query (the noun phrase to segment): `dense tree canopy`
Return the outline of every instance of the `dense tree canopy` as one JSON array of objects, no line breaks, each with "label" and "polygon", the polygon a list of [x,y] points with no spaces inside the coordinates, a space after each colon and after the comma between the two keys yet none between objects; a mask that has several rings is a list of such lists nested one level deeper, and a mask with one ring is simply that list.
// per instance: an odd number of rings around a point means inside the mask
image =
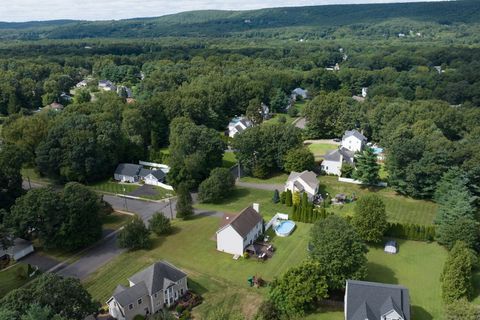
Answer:
[{"label": "dense tree canopy", "polygon": [[301,147],[302,143],[301,135],[299,129],[290,125],[278,124],[270,124],[250,128],[235,137],[233,144],[238,161],[247,172],[258,177],[264,177],[276,171],[283,170],[286,154],[292,149]]},{"label": "dense tree canopy", "polygon": [[[21,169],[24,159],[21,150],[17,147],[10,145],[1,145],[0,148],[0,209],[7,209],[14,203],[15,199],[23,194],[22,183]],[[0,218],[0,224],[2,221],[0,216]]]},{"label": "dense tree canopy", "polygon": [[82,320],[87,316],[97,311],[99,304],[93,301],[91,296],[82,286],[78,279],[68,278],[63,278],[51,273],[47,273],[42,275],[30,283],[28,287],[23,287],[12,291],[0,300],[1,308],[10,312],[16,316],[8,319],[31,319],[29,318],[23,318],[33,313],[49,313],[52,318],[57,320],[70,319]]},{"label": "dense tree canopy", "polygon": [[378,196],[374,194],[368,194],[363,196],[356,202],[353,216],[352,223],[360,237],[365,241],[370,242],[381,242],[384,234],[387,228],[387,216],[383,200]]},{"label": "dense tree canopy", "polygon": [[235,180],[229,169],[225,168],[214,168],[211,172],[209,177],[200,184],[199,189],[198,197],[201,202],[216,202],[228,196],[233,189],[235,184]]},{"label": "dense tree canopy", "polygon": [[352,226],[344,219],[338,216],[329,216],[325,219],[322,219],[316,222],[312,228],[310,234],[310,255],[313,260],[319,263],[322,273],[326,278],[328,283],[328,287],[332,289],[339,289],[344,288],[348,279],[363,279],[366,275],[366,266],[367,260],[366,255],[368,248]]}]

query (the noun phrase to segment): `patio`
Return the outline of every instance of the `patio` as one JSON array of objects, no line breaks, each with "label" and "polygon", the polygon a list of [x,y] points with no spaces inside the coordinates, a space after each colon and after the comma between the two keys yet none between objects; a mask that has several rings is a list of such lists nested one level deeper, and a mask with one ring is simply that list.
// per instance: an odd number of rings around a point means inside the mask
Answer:
[{"label": "patio", "polygon": [[254,257],[260,260],[264,261],[273,257],[273,254],[275,250],[274,247],[270,243],[266,242],[258,242],[258,241],[246,247],[245,251],[248,253],[249,257]]}]

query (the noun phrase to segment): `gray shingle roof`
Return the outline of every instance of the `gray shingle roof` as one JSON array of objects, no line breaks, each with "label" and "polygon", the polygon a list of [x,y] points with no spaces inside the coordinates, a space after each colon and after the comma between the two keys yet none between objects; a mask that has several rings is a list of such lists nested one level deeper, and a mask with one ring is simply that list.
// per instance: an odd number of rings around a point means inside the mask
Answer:
[{"label": "gray shingle roof", "polygon": [[136,284],[139,283],[144,282],[149,293],[151,295],[167,288],[173,283],[171,282],[176,282],[188,276],[185,273],[174,266],[164,261],[161,261],[154,264],[133,276],[128,280]]},{"label": "gray shingle roof", "polygon": [[402,316],[406,320],[411,320],[410,315],[410,302],[408,289],[402,286],[362,281],[347,280],[347,294],[345,303],[346,313],[346,320],[373,320],[380,319],[382,315],[392,310],[394,310]]},{"label": "gray shingle roof", "polygon": [[136,302],[138,299],[148,295],[149,293],[146,286],[145,282],[142,281],[129,288],[124,288],[124,290],[121,290],[121,286],[117,287],[116,292],[113,296],[118,303],[123,307],[125,307],[132,303]]},{"label": "gray shingle roof", "polygon": [[142,168],[139,173],[139,176],[143,178],[144,178],[150,174],[151,174],[160,181],[162,181],[165,177],[165,173],[161,170],[153,170]]},{"label": "gray shingle roof", "polygon": [[115,174],[123,175],[125,176],[129,176],[133,177],[134,176],[138,176],[140,171],[142,168],[142,166],[140,165],[124,163],[118,165],[115,171]]},{"label": "gray shingle roof", "polygon": [[262,216],[255,210],[250,206],[245,209],[232,219],[229,225],[231,225],[237,232],[239,234],[243,237],[247,236],[250,231],[260,222],[263,221]]},{"label": "gray shingle roof", "polygon": [[343,161],[346,162],[353,163],[354,159],[354,152],[351,151],[343,147],[339,148],[330,152],[324,156],[324,160],[336,162],[340,162],[341,157],[343,157]]},{"label": "gray shingle roof", "polygon": [[345,139],[351,136],[353,136],[361,140],[367,140],[367,139],[363,134],[358,131],[354,129],[350,131],[346,131],[342,139]]},{"label": "gray shingle roof", "polygon": [[287,180],[288,181],[294,181],[300,179],[301,179],[307,183],[310,187],[315,189],[318,185],[318,181],[315,173],[314,172],[305,170],[306,171],[300,172],[302,173],[295,172],[291,172]]}]

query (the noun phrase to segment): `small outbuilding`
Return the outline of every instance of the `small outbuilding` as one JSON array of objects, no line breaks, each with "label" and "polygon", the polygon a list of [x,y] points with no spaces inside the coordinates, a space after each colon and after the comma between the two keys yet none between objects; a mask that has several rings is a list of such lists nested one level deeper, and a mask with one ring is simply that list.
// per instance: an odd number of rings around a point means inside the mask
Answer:
[{"label": "small outbuilding", "polygon": [[20,238],[15,238],[14,241],[13,246],[6,249],[7,250],[1,250],[0,248],[0,259],[4,259],[7,258],[17,261],[21,259],[34,251],[34,248],[31,242]]},{"label": "small outbuilding", "polygon": [[398,251],[398,246],[396,241],[392,240],[390,241],[388,241],[385,245],[384,251],[387,253],[392,254],[396,254]]}]

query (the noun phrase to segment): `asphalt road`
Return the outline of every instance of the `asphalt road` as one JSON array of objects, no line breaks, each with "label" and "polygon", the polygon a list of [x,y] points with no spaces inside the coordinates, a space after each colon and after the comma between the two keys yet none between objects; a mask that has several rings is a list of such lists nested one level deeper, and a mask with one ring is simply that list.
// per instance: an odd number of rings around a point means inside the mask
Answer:
[{"label": "asphalt road", "polygon": [[171,218],[176,216],[176,199],[172,199],[171,201],[156,202],[139,200],[126,197],[115,196],[111,195],[104,195],[103,198],[106,202],[110,203],[115,210],[124,211],[134,213],[141,217],[146,224],[155,212],[163,212],[166,217]]}]

